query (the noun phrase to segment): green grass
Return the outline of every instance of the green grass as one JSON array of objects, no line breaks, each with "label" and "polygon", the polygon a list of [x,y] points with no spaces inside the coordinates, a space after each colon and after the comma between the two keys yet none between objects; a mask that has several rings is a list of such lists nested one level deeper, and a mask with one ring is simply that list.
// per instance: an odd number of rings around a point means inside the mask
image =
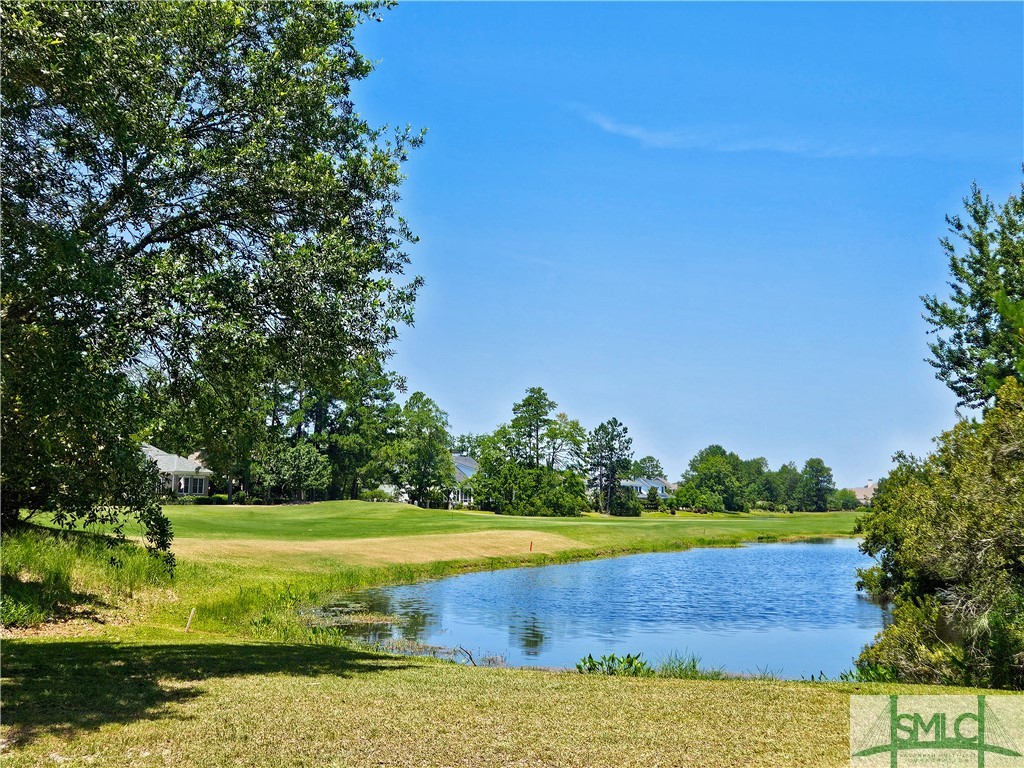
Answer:
[{"label": "green grass", "polygon": [[[183,556],[170,582],[137,547],[120,547],[116,566],[102,541],[89,535],[56,536],[37,531],[3,537],[5,594],[21,585],[51,597],[23,604],[65,609],[81,598],[109,623],[98,629],[79,624],[53,636],[7,638],[4,643],[3,704],[4,765],[186,766],[561,765],[846,766],[848,697],[851,692],[936,692],[931,688],[886,685],[723,679],[690,656],[665,659],[651,678],[464,667],[431,659],[387,656],[348,646],[336,631],[309,626],[298,610],[351,588],[436,577],[465,570],[538,564],[635,552],[850,534],[853,514],[676,516],[633,519],[539,519],[423,510],[397,505],[350,502],[273,508],[169,507],[178,537],[223,541],[225,553],[202,562]],[[579,544],[557,552],[376,566],[354,564],[341,555],[318,554],[313,569],[275,551],[269,544],[487,531],[513,530],[555,533]],[[229,547],[250,540],[245,557]],[[197,611],[189,634],[183,630],[193,608]]]},{"label": "green grass", "polygon": [[690,513],[667,516],[656,514],[639,518],[582,517],[578,518],[547,518],[504,516],[477,512],[429,510],[401,504],[346,501],[272,507],[206,506],[167,506],[164,511],[172,522],[176,537],[218,539],[269,539],[285,541],[387,537],[494,530],[538,530],[564,535],[591,546],[619,545],[626,541],[637,543],[643,541],[668,543],[675,540],[701,538],[738,541],[767,537],[849,535],[856,513],[776,514],[766,513],[705,515]]},{"label": "green grass", "polygon": [[5,768],[41,765],[144,766],[588,766],[847,766],[848,698],[851,693],[936,693],[935,688],[745,680],[681,680],[465,667],[429,659],[384,656],[350,648],[281,643],[248,643],[232,638],[123,627],[100,638],[9,640],[4,644],[4,737],[11,743],[2,760]]},{"label": "green grass", "polygon": [[671,653],[657,664],[656,672],[659,677],[688,680],[720,680],[729,677],[722,667],[707,668],[701,666],[701,658],[695,654],[685,653]]},{"label": "green grass", "polygon": [[67,618],[76,615],[96,615],[112,605],[134,597],[139,592],[170,584],[170,578],[160,562],[132,543],[118,543],[101,536],[82,533],[58,533],[34,527],[5,533],[0,551],[0,620],[5,627],[31,626],[50,619]]}]

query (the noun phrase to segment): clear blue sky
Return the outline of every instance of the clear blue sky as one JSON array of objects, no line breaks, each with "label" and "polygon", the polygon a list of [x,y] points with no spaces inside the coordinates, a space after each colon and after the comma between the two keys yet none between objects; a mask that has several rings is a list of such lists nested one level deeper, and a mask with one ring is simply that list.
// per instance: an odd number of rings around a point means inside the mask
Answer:
[{"label": "clear blue sky", "polygon": [[954,400],[924,361],[927,340],[919,295],[945,291],[947,268],[937,241],[945,231],[944,214],[958,211],[973,179],[998,202],[1019,188],[1024,152],[1024,4],[796,4],[408,3],[361,27],[356,45],[379,66],[355,91],[358,110],[372,122],[427,127],[427,142],[409,159],[401,209],[422,241],[411,247],[412,273],[425,277],[414,326],[403,332],[392,366],[449,413],[454,432],[491,431],[530,386],[542,386],[564,411],[590,428],[613,415],[628,425],[636,453],[657,455],[674,480],[699,448],[718,442],[744,457],[765,456],[773,466],[820,455],[842,485],[858,485],[886,474],[894,451],[927,452],[931,437],[955,423]]}]

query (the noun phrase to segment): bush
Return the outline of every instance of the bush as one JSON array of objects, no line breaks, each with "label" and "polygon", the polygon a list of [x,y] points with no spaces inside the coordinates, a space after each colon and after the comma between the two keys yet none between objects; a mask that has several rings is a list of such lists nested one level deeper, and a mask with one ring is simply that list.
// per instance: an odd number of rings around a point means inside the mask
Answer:
[{"label": "bush", "polygon": [[394,502],[394,497],[381,489],[374,489],[372,490],[365,490],[359,493],[359,499],[363,501],[374,502]]},{"label": "bush", "polygon": [[207,497],[188,495],[184,496],[170,495],[165,503],[172,505],[194,505],[198,503],[204,503],[201,501]]},{"label": "bush", "polygon": [[726,510],[724,502],[722,498],[718,493],[706,491],[702,491],[698,493],[694,502],[694,507],[697,511],[706,512],[725,512]]},{"label": "bush", "polygon": [[897,466],[879,486],[870,510],[858,520],[855,531],[863,535],[862,551],[879,559],[877,567],[860,571],[860,582],[878,598],[893,597],[892,621],[862,653],[857,663],[859,669],[880,668],[893,670],[904,681],[1024,689],[1024,570],[1020,565],[1024,547],[1024,496],[1021,469],[1024,465],[1024,387],[1012,379],[998,391],[996,406],[987,411],[980,422],[963,421],[936,439],[936,451],[923,460],[897,453]]},{"label": "bush", "polygon": [[244,490],[240,490],[234,494],[233,499],[233,504],[239,504],[243,505],[249,503],[248,498],[248,494]]},{"label": "bush", "polygon": [[635,491],[631,489],[624,489],[619,493],[614,493],[612,496],[609,513],[614,516],[640,517],[643,506]]},{"label": "bush", "polygon": [[601,674],[617,676],[648,677],[654,676],[654,671],[650,664],[642,659],[642,654],[633,655],[629,654],[620,657],[615,654],[609,654],[596,659],[589,655],[577,662],[577,669],[580,673],[589,674]]}]

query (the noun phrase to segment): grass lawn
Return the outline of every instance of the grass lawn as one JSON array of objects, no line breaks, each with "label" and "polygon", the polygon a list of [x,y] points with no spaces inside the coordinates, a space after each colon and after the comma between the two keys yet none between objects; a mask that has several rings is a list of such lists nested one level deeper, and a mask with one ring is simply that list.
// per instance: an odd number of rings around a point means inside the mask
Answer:
[{"label": "grass lawn", "polygon": [[271,507],[263,506],[169,506],[164,510],[172,522],[177,540],[189,538],[218,539],[264,539],[290,541],[392,537],[442,533],[459,533],[498,530],[529,530],[559,533],[587,545],[600,546],[616,545],[628,541],[668,541],[701,536],[731,539],[750,539],[762,534],[777,535],[833,535],[851,533],[855,512],[808,514],[713,514],[680,513],[674,516],[658,514],[636,518],[613,518],[602,516],[567,518],[501,516],[483,512],[428,510],[403,504],[345,501]]},{"label": "grass lawn", "polygon": [[[75,621],[42,632],[8,633],[3,645],[3,766],[53,765],[140,766],[538,766],[817,766],[846,765],[848,696],[852,691],[936,690],[910,687],[745,680],[631,679],[509,669],[468,668],[437,660],[384,656],[346,646],[337,636],[312,633],[295,609],[351,587],[436,576],[474,568],[544,563],[627,552],[850,533],[855,517],[849,513],[810,515],[683,515],[634,519],[508,518],[474,513],[421,510],[401,505],[337,502],[286,507],[170,507],[180,562],[174,580],[112,590],[104,551],[79,547],[67,576],[69,590],[88,597],[102,623]],[[30,585],[47,558],[24,544],[21,567],[4,553],[4,579],[18,578]],[[193,607],[197,612],[189,634],[183,628]]]}]

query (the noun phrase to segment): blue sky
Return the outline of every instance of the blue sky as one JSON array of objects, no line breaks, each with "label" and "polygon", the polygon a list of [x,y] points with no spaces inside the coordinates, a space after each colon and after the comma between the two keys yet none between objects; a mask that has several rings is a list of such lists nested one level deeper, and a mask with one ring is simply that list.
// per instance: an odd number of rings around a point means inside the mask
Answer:
[{"label": "blue sky", "polygon": [[428,140],[409,160],[401,210],[421,240],[410,248],[413,273],[425,277],[413,327],[403,332],[392,366],[448,412],[454,432],[491,431],[529,386],[542,386],[564,411],[590,428],[613,415],[628,425],[637,455],[654,454],[676,480],[695,451],[717,442],[745,457],[765,456],[773,466],[820,455],[833,469],[839,485],[858,485],[886,474],[895,450],[925,453],[933,436],[955,423],[954,400],[925,362],[927,337],[919,295],[945,291],[947,267],[937,241],[974,179],[998,202],[1020,187],[1024,142],[1024,4],[460,3],[409,2],[360,29],[356,45],[379,66],[354,92],[358,110],[372,123],[426,127]]}]

